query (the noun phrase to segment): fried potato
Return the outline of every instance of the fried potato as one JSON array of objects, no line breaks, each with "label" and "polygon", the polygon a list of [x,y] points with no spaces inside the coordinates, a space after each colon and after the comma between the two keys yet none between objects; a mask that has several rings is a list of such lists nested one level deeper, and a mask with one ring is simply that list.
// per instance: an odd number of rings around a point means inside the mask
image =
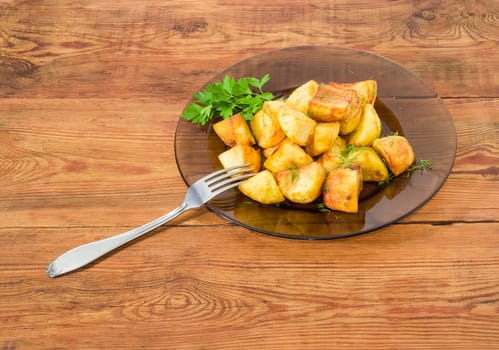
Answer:
[{"label": "fried potato", "polygon": [[313,141],[306,147],[306,151],[313,157],[317,156],[327,151],[333,146],[335,141],[338,136],[340,128],[339,122],[335,122],[323,123],[319,122],[316,126],[314,133]]},{"label": "fried potato", "polygon": [[414,152],[409,142],[405,137],[397,135],[390,135],[378,139],[374,141],[373,146],[374,150],[384,159],[387,165],[392,172],[396,176],[404,172],[415,160]]},{"label": "fried potato", "polygon": [[263,154],[265,158],[269,158],[272,154],[274,154],[277,149],[278,149],[280,144],[278,144],[278,145],[270,147],[263,149]]},{"label": "fried potato", "polygon": [[339,83],[331,82],[330,85],[336,87],[342,87],[354,89],[358,93],[361,105],[370,104],[374,104],[377,96],[377,84],[376,80],[371,79],[367,80],[351,83]]},{"label": "fried potato", "polygon": [[278,110],[284,105],[284,101],[265,101],[263,106],[254,116],[250,123],[251,130],[259,146],[263,148],[266,148],[274,146],[281,142],[286,137],[280,125],[277,115]]},{"label": "fried potato", "polygon": [[322,189],[326,176],[326,172],[322,165],[317,162],[312,162],[312,163],[299,167],[280,171],[276,174],[277,182],[284,196],[289,200],[296,203],[304,204],[312,202],[321,195]]},{"label": "fried potato", "polygon": [[316,93],[309,103],[309,109],[308,113],[311,118],[317,121],[324,122],[341,121],[347,119],[350,113],[354,112],[356,110],[359,103],[359,98],[357,93],[355,90],[347,88],[341,88],[330,86],[331,85],[320,84]]},{"label": "fried potato", "polygon": [[275,173],[282,170],[288,169],[294,167],[299,167],[313,162],[313,158],[305,152],[306,151],[287,137],[278,147],[271,156],[267,158],[264,162],[263,167]]},{"label": "fried potato", "polygon": [[240,185],[238,187],[241,192],[248,197],[262,204],[276,204],[284,201],[285,199],[281,191],[273,174],[268,170],[263,170],[252,177],[246,180]]},{"label": "fried potato", "polygon": [[306,115],[308,114],[308,107],[311,100],[315,94],[319,85],[315,80],[311,80],[301,85],[294,90],[292,92],[286,100],[286,104]]},{"label": "fried potato", "polygon": [[259,151],[255,149],[251,146],[242,144],[238,144],[233,147],[225,151],[218,155],[218,159],[224,168],[245,164],[250,164],[250,165],[255,173],[259,171],[261,167],[261,156]]},{"label": "fried potato", "polygon": [[349,110],[345,119],[340,122],[340,135],[346,135],[350,133],[355,130],[358,126],[361,120],[362,110],[363,112],[363,106],[360,103],[356,104],[351,104]]},{"label": "fried potato", "polygon": [[326,207],[330,209],[350,213],[358,213],[358,198],[363,186],[362,173],[359,164],[354,164],[351,168],[340,167],[330,171],[325,181],[323,192],[323,200]]},{"label": "fried potato", "polygon": [[381,133],[381,121],[377,113],[372,104],[366,104],[364,108],[362,113],[360,122],[357,128],[350,134],[348,139],[348,143],[357,146],[371,146],[375,139],[379,138]]},{"label": "fried potato", "polygon": [[306,146],[312,142],[315,129],[317,123],[306,115],[294,109],[288,105],[284,105],[277,113],[277,117],[284,134],[297,144],[301,146]]},{"label": "fried potato", "polygon": [[359,147],[361,148],[356,148],[349,152],[347,156],[348,162],[358,162],[361,168],[363,181],[368,182],[380,182],[384,181],[388,179],[389,175],[388,169],[383,161],[373,148],[369,147]]},{"label": "fried potato", "polygon": [[254,137],[247,123],[240,114],[235,114],[229,118],[218,122],[213,125],[214,130],[216,133],[227,146],[231,147],[237,144],[250,145],[254,145],[256,142]]},{"label": "fried potato", "polygon": [[340,166],[343,161],[343,157],[342,154],[346,147],[347,147],[347,143],[345,139],[340,136],[338,136],[335,141],[332,147],[327,151],[321,155],[318,161],[326,170],[328,172]]}]

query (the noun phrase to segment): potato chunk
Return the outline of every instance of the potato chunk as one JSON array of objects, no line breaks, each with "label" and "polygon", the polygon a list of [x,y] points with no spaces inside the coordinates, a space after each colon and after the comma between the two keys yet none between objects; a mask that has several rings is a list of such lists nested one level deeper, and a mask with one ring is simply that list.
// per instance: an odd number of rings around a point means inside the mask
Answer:
[{"label": "potato chunk", "polygon": [[265,204],[274,204],[279,203],[284,201],[285,199],[278,185],[274,176],[271,172],[267,170],[263,170],[252,177],[246,180],[240,185],[238,187],[241,192],[248,197],[260,203]]},{"label": "potato chunk", "polygon": [[259,146],[263,148],[273,147],[282,141],[286,137],[280,125],[277,115],[278,110],[284,105],[284,101],[265,101],[262,107],[254,116],[250,123],[251,130]]},{"label": "potato chunk", "polygon": [[340,122],[340,135],[346,135],[350,133],[356,129],[360,123],[363,109],[363,105],[362,107],[360,103],[358,104],[354,104],[350,105],[350,108],[345,119]]},{"label": "potato chunk", "polygon": [[358,213],[358,201],[359,195],[362,189],[362,173],[359,164],[354,164],[351,168],[340,167],[333,170],[329,173],[325,181],[323,196],[323,200],[326,207],[330,209],[350,213]]},{"label": "potato chunk", "polygon": [[358,109],[359,99],[357,92],[353,89],[333,87],[329,85],[321,84],[318,88],[316,93],[309,104],[309,116],[314,120],[322,122],[341,121],[347,119],[351,113]]},{"label": "potato chunk", "polygon": [[238,144],[233,147],[229,149],[218,155],[219,160],[224,168],[245,164],[249,164],[253,168],[252,172],[258,172],[261,167],[261,156],[259,151],[255,149],[251,146],[242,144]]},{"label": "potato chunk", "polygon": [[328,85],[340,89],[352,89],[356,91],[359,99],[359,104],[350,104],[350,110],[347,114],[347,117],[341,121],[340,135],[347,135],[356,129],[360,122],[363,109],[367,103],[373,104],[376,98],[377,92],[377,84],[375,80],[366,80],[353,83],[340,83],[332,82]]},{"label": "potato chunk", "polygon": [[352,83],[339,83],[331,82],[330,85],[336,87],[341,87],[354,89],[358,93],[361,105],[370,104],[374,104],[377,96],[377,84],[376,80],[368,80],[360,81]]},{"label": "potato chunk", "polygon": [[327,172],[329,172],[334,169],[341,165],[344,160],[342,153],[346,149],[347,145],[346,140],[339,135],[335,140],[334,144],[329,150],[322,154],[318,160],[321,164],[325,168]]},{"label": "potato chunk", "polygon": [[305,150],[296,144],[290,139],[286,138],[278,147],[272,154],[271,156],[264,161],[264,167],[269,170],[275,173],[282,170],[287,169],[294,167],[299,167],[313,162],[313,158],[305,152]]},{"label": "potato chunk", "polygon": [[339,122],[331,122],[327,123],[317,123],[314,133],[313,141],[306,147],[306,151],[313,157],[317,156],[327,151],[333,146],[335,141],[338,136],[340,128]]},{"label": "potato chunk", "polygon": [[277,149],[278,149],[280,144],[278,144],[278,145],[270,147],[263,149],[263,154],[265,158],[268,158],[274,154]]},{"label": "potato chunk", "polygon": [[301,146],[306,146],[312,142],[316,125],[315,121],[304,114],[285,104],[278,112],[277,115],[280,125],[286,136],[290,138],[292,141]]},{"label": "potato chunk", "polygon": [[374,141],[373,146],[374,150],[384,159],[387,165],[392,172],[396,176],[404,172],[413,163],[415,158],[413,149],[409,142],[405,137],[397,135],[390,135],[378,139]]},{"label": "potato chunk", "polygon": [[248,123],[244,120],[240,114],[235,114],[229,118],[225,119],[214,124],[213,128],[216,133],[227,146],[231,147],[237,144],[250,145],[254,145],[256,142],[254,137],[249,128]]},{"label": "potato chunk", "polygon": [[311,100],[315,94],[319,85],[315,80],[311,80],[301,85],[294,90],[292,92],[286,100],[286,102],[288,105],[304,114],[308,115],[308,107]]},{"label": "potato chunk", "polygon": [[383,161],[373,148],[369,147],[361,147],[359,148],[355,148],[349,152],[347,158],[347,162],[358,162],[361,168],[363,181],[370,182],[380,182],[384,181],[388,179],[389,175],[388,169]]},{"label": "potato chunk", "polygon": [[379,138],[381,131],[381,121],[377,113],[372,104],[366,104],[362,113],[360,122],[358,126],[349,136],[348,143],[357,146],[371,146],[375,139]]},{"label": "potato chunk", "polygon": [[284,196],[289,200],[296,203],[304,204],[312,202],[320,196],[326,175],[325,169],[317,162],[312,162],[312,163],[296,168],[279,171],[276,175],[278,185]]}]

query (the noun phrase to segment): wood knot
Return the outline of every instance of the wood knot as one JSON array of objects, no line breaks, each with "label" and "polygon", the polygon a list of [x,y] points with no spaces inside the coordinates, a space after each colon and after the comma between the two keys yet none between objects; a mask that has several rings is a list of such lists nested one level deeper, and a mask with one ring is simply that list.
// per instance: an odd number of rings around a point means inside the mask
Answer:
[{"label": "wood knot", "polygon": [[427,21],[431,21],[435,19],[436,17],[434,10],[430,9],[421,9],[423,10],[419,10],[413,13],[413,16],[416,17],[421,18]]},{"label": "wood knot", "polygon": [[38,67],[36,65],[29,61],[15,58],[3,55],[0,55],[0,76],[3,80],[13,76],[20,77],[27,77],[31,75],[36,71]]},{"label": "wood knot", "polygon": [[174,24],[172,29],[177,32],[181,33],[183,35],[189,35],[198,32],[204,32],[207,30],[208,24],[205,20],[188,20],[190,21],[186,21],[179,23]]}]

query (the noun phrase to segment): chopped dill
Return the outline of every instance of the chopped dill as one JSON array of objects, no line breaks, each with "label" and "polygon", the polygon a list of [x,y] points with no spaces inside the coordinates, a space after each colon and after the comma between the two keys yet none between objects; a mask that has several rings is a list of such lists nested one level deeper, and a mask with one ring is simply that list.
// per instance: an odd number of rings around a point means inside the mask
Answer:
[{"label": "chopped dill", "polygon": [[355,152],[362,149],[366,148],[368,147],[362,146],[348,145],[341,153],[340,155],[341,159],[340,166],[346,168],[351,168],[353,165],[358,159],[358,154],[355,154]]},{"label": "chopped dill", "polygon": [[319,211],[319,212],[324,213],[329,213],[331,210],[330,209],[326,207],[324,203],[319,203],[318,205],[317,203],[317,207]]},{"label": "chopped dill", "polygon": [[378,186],[385,186],[389,184],[395,177],[395,175],[390,171],[389,170],[389,175],[387,179],[378,182]]},{"label": "chopped dill", "polygon": [[298,172],[297,167],[296,165],[292,165],[287,169],[291,171],[291,181],[293,182],[297,180],[299,176]]},{"label": "chopped dill", "polygon": [[432,161],[430,160],[421,159],[418,164],[414,164],[407,169],[406,172],[407,176],[408,176],[415,171],[419,171],[418,170],[422,173],[426,173],[425,172],[432,169]]}]

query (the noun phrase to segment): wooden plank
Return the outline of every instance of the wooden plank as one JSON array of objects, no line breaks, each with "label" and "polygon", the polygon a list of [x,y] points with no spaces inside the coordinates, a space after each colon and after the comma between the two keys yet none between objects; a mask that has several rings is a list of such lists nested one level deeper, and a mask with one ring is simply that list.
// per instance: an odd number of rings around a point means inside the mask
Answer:
[{"label": "wooden plank", "polygon": [[[0,227],[73,226],[136,226],[168,212],[182,200],[186,188],[176,168],[174,152],[174,134],[177,118],[184,105],[167,103],[153,99],[143,99],[127,101],[116,99],[44,100],[7,99],[0,106],[0,135],[3,146],[0,150],[2,164],[0,172],[3,183],[0,189]],[[488,221],[497,219],[497,144],[497,124],[494,112],[498,107],[498,99],[450,99],[445,101],[453,117],[458,134],[458,152],[453,171],[446,183],[429,204],[405,220],[412,221]],[[182,222],[189,224],[210,223],[220,224],[224,221],[204,210],[205,215],[186,216]],[[476,114],[482,116],[474,123],[470,123]]]},{"label": "wooden plank", "polygon": [[407,219],[410,221],[427,220],[431,221],[437,218],[446,218],[450,221],[497,221],[499,209],[499,195],[496,183],[499,175],[498,160],[498,127],[497,112],[499,108],[499,99],[446,99],[445,102],[451,112],[457,131],[457,141],[458,145],[455,163],[451,174],[441,190],[432,200],[415,215]]},{"label": "wooden plank", "polygon": [[[170,100],[186,97],[218,71],[239,60],[263,51],[304,44],[353,46],[381,54],[405,66],[423,78],[443,96],[450,97],[466,96],[485,97],[497,96],[497,85],[491,72],[499,71],[499,62],[489,53],[497,48],[498,27],[492,25],[498,10],[497,2],[493,0],[469,1],[461,4],[453,1],[426,3],[405,1],[386,5],[385,1],[343,1],[321,3],[303,0],[298,6],[279,2],[264,4],[255,0],[220,3],[212,0],[201,3],[187,1],[171,3],[151,1],[148,6],[138,6],[132,1],[113,2],[105,1],[97,7],[73,2],[57,8],[43,2],[4,4],[0,8],[0,46],[2,50],[0,74],[0,95],[10,97],[112,97],[131,98],[154,96]],[[98,84],[104,78],[107,84]]]},{"label": "wooden plank", "polygon": [[5,343],[14,343],[20,348],[51,348],[61,344],[90,348],[161,348],[165,344],[173,348],[252,348],[263,346],[267,349],[322,347],[352,348],[421,347],[467,349],[471,347],[489,348],[499,341],[497,300],[499,296],[497,223],[473,224],[473,234],[467,224],[429,226],[416,224],[396,225],[372,234],[342,240],[314,242],[279,239],[256,234],[241,228],[174,227],[140,241],[87,269],[53,280],[45,276],[42,268],[57,254],[52,247],[70,247],[78,240],[85,241],[96,237],[92,228],[72,229],[72,241],[58,227],[28,231],[21,229],[0,229],[0,246],[12,248],[4,252],[0,260],[0,338]]}]

